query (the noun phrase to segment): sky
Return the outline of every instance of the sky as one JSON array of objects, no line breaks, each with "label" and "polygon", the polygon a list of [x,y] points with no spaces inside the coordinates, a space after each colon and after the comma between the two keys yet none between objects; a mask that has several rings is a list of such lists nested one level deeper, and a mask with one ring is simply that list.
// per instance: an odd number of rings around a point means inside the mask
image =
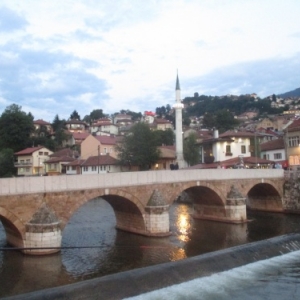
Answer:
[{"label": "sky", "polygon": [[126,109],[136,112],[153,111],[158,107],[175,104],[175,84],[177,72],[179,76],[182,98],[193,96],[195,92],[206,95],[217,96],[232,94],[236,95],[255,93],[261,98],[290,91],[300,87],[300,28],[299,24],[300,0],[104,0],[0,0],[0,115],[9,105],[14,104],[21,106],[23,111],[32,113],[35,119],[42,119],[51,123],[57,114],[62,119],[68,119],[75,109],[82,118],[95,109],[102,109],[105,114],[111,114]]}]

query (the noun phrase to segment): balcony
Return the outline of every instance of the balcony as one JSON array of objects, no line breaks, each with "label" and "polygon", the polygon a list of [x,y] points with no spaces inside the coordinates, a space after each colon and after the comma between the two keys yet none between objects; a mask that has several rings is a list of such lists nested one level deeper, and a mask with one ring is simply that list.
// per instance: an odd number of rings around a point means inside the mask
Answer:
[{"label": "balcony", "polygon": [[18,162],[20,161],[16,162],[15,161],[14,166],[18,168],[21,167],[28,167],[32,166],[32,162]]}]

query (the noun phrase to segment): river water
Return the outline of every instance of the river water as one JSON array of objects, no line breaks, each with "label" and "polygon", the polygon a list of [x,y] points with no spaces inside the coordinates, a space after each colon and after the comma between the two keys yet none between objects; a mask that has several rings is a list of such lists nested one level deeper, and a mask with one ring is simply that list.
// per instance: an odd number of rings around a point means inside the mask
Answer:
[{"label": "river water", "polygon": [[[63,285],[122,271],[178,260],[197,255],[293,232],[300,232],[300,215],[290,215],[255,212],[248,212],[248,217],[251,221],[247,223],[238,225],[191,219],[192,206],[185,204],[173,204],[170,209],[170,229],[172,233],[169,237],[161,238],[150,238],[115,230],[116,221],[113,210],[108,203],[101,199],[95,199],[87,203],[76,212],[64,230],[62,244],[63,248],[60,253],[43,257],[24,255],[17,251],[4,251],[6,247],[5,233],[2,224],[0,224],[0,272],[0,297],[19,294],[46,288]],[[294,285],[293,277],[299,278],[300,264],[292,264],[296,266],[290,283]],[[210,297],[201,299],[219,299]],[[229,278],[226,274],[224,278]],[[160,299],[155,297],[150,299]]]}]

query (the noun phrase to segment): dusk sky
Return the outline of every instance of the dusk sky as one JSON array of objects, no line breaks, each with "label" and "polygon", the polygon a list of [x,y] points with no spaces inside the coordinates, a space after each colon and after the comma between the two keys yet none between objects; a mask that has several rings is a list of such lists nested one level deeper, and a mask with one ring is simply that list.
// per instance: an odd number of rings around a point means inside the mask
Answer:
[{"label": "dusk sky", "polygon": [[0,115],[9,104],[19,104],[24,111],[33,113],[34,118],[52,122],[56,114],[61,118],[68,119],[71,113],[76,109],[82,118],[95,109],[103,109],[104,113],[110,114],[125,108],[136,112],[155,111],[156,107],[175,103],[175,87],[176,73],[178,68],[182,97],[193,96],[195,92],[206,95],[216,95],[257,93],[260,98],[273,94],[280,94],[300,87],[300,0],[104,0],[1,0],[0,7]]}]

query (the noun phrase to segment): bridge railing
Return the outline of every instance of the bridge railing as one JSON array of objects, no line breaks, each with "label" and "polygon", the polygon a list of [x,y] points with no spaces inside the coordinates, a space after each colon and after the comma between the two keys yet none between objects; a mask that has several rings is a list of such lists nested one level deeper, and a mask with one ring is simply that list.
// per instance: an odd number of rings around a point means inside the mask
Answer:
[{"label": "bridge railing", "polygon": [[196,185],[206,180],[226,180],[253,179],[284,178],[284,170],[280,169],[204,169],[199,170],[195,169],[191,170],[186,169],[184,170],[165,170],[155,171],[133,172],[107,173],[103,174],[83,175],[68,175],[54,176],[32,177],[18,177],[14,178],[0,179],[0,195],[26,194],[31,193],[52,192],[93,189],[98,188],[110,188],[126,186],[133,186],[153,184],[175,183],[180,182],[195,181]]}]

